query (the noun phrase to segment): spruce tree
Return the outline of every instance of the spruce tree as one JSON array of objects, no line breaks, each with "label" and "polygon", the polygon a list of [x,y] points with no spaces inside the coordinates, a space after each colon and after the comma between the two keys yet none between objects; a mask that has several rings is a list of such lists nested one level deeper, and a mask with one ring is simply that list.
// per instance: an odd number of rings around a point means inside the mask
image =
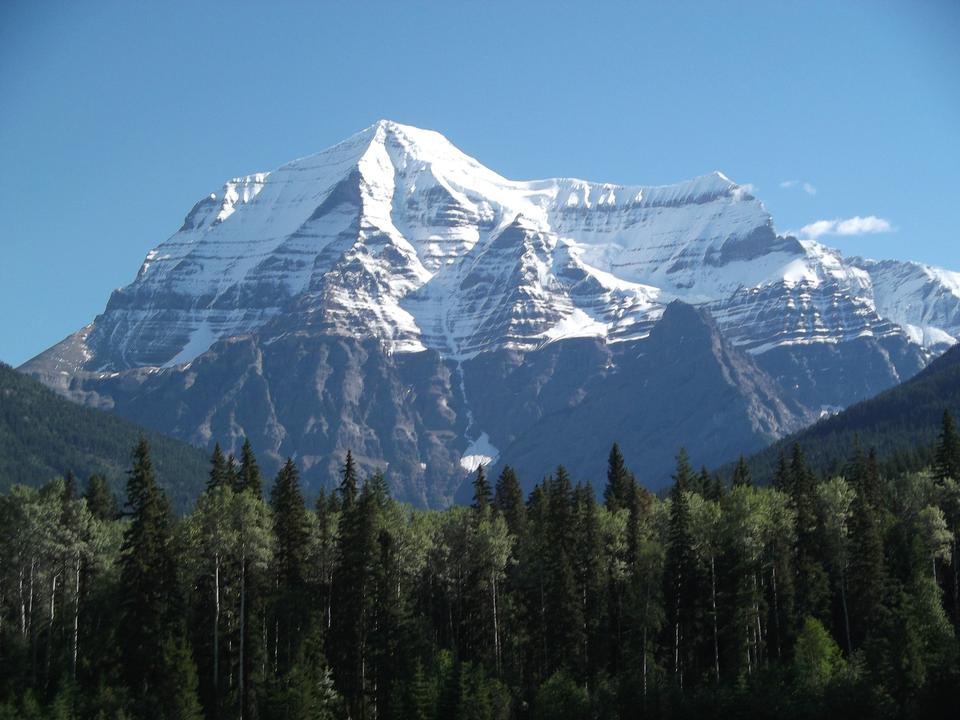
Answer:
[{"label": "spruce tree", "polygon": [[850,532],[851,555],[849,564],[850,630],[853,647],[857,648],[869,637],[872,628],[876,627],[881,618],[882,605],[885,583],[885,572],[883,540],[877,511],[869,501],[862,485],[857,490],[851,507]]},{"label": "spruce tree", "polygon": [[109,488],[106,480],[102,475],[94,474],[89,479],[86,491],[84,495],[89,510],[93,517],[101,521],[111,521],[117,518],[119,511],[117,499]]},{"label": "spruce tree", "polygon": [[777,464],[773,480],[773,485],[775,489],[788,494],[792,494],[792,486],[790,470],[783,447],[779,448]]},{"label": "spruce tree", "polygon": [[338,543],[338,564],[334,574],[332,617],[329,645],[334,677],[346,701],[351,717],[364,717],[368,688],[368,654],[367,647],[373,597],[373,572],[378,550],[377,542],[380,508],[380,499],[372,483],[365,483],[359,495],[355,495],[355,472],[349,452],[341,484],[342,510]]},{"label": "spruce tree", "polygon": [[222,452],[219,442],[217,441],[210,459],[210,467],[207,485],[207,490],[227,485],[228,483],[228,473],[227,462]]},{"label": "spruce tree", "polygon": [[239,470],[237,474],[237,483],[235,488],[238,492],[245,491],[252,493],[254,497],[258,498],[262,497],[262,476],[249,438],[245,438],[241,451]]},{"label": "spruce tree", "polygon": [[614,512],[628,507],[630,500],[630,495],[633,491],[634,481],[632,476],[626,466],[625,461],[618,444],[614,443],[611,448],[608,458],[607,481],[604,492],[604,502],[609,511]]},{"label": "spruce tree", "polygon": [[752,486],[752,480],[750,471],[743,454],[740,454],[737,464],[734,469],[731,483],[731,487]]},{"label": "spruce tree", "polygon": [[289,457],[276,477],[271,497],[274,514],[275,553],[274,557],[275,585],[277,592],[273,605],[273,653],[276,659],[277,672],[281,674],[287,672],[298,650],[300,640],[307,631],[310,605],[307,584],[307,556],[311,535],[308,516],[299,484],[299,474],[296,466]]},{"label": "spruce tree", "polygon": [[935,474],[938,479],[942,481],[949,478],[960,482],[960,435],[957,431],[953,417],[949,410],[944,410],[940,435],[936,448],[934,466]]},{"label": "spruce tree", "polygon": [[796,516],[797,543],[796,548],[796,606],[797,614],[796,623],[798,627],[806,615],[825,621],[829,621],[829,583],[827,574],[821,560],[822,546],[817,524],[816,507],[816,479],[807,467],[804,456],[799,444],[794,443],[789,468],[789,493]]},{"label": "spruce tree", "polygon": [[511,533],[516,536],[520,536],[524,531],[526,515],[523,492],[516,474],[512,467],[506,465],[497,480],[494,502],[496,508],[503,516]]},{"label": "spruce tree", "polygon": [[573,658],[585,641],[583,618],[583,607],[575,576],[573,539],[574,515],[573,490],[569,475],[563,466],[559,466],[555,474],[547,483],[547,500],[546,555],[543,560],[546,579],[545,600],[545,622],[548,669],[550,673],[561,667],[565,660]]},{"label": "spruce tree", "polygon": [[482,517],[487,515],[493,503],[493,497],[491,488],[486,476],[483,464],[477,466],[477,471],[473,483],[473,499],[471,507],[477,515]]},{"label": "spruce tree", "polygon": [[356,500],[358,492],[358,480],[357,471],[351,450],[348,449],[342,474],[341,482],[339,488],[342,506],[345,511],[353,506]]},{"label": "spruce tree", "polygon": [[146,440],[141,439],[134,452],[133,467],[129,474],[127,489],[128,504],[131,521],[125,532],[121,553],[121,586],[119,640],[123,655],[123,671],[135,705],[141,713],[152,712],[162,700],[160,683],[166,675],[165,652],[168,643],[178,641],[182,632],[182,604],[178,591],[175,560],[172,550],[172,519],[169,504],[163,491],[157,486]]},{"label": "spruce tree", "polygon": [[580,600],[580,615],[583,620],[583,630],[575,656],[575,669],[578,676],[593,681],[605,663],[606,642],[603,631],[604,620],[603,576],[602,572],[603,552],[601,532],[598,520],[595,493],[589,484],[578,483],[574,491],[574,523],[570,531],[573,536],[572,544],[574,572]]},{"label": "spruce tree", "polygon": [[681,448],[677,458],[677,467],[673,477],[674,483],[670,496],[671,501],[664,572],[665,594],[672,652],[669,664],[675,683],[682,689],[685,675],[693,670],[694,617],[696,601],[696,557],[694,551],[690,512],[686,493],[695,480],[685,449]]}]

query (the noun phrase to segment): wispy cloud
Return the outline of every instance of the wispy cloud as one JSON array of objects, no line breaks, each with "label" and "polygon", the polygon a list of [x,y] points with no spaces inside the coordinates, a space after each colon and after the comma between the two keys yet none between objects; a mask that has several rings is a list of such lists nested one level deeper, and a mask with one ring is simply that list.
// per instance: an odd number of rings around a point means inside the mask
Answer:
[{"label": "wispy cloud", "polygon": [[806,239],[817,239],[825,235],[833,235],[850,236],[891,232],[895,229],[889,221],[883,218],[871,215],[866,217],[856,216],[844,219],[819,220],[804,226],[798,231],[794,233]]},{"label": "wispy cloud", "polygon": [[785,180],[780,183],[779,186],[784,189],[789,189],[796,188],[801,189],[810,196],[813,196],[817,194],[817,188],[808,181],[794,180]]}]

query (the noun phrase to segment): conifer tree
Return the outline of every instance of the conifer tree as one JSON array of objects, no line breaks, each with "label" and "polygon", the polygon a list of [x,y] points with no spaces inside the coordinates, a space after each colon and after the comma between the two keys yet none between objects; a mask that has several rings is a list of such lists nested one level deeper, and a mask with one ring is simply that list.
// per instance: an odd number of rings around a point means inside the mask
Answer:
[{"label": "conifer tree", "polygon": [[692,643],[694,639],[694,617],[696,597],[696,564],[689,506],[686,494],[694,481],[694,475],[685,451],[682,447],[678,455],[673,487],[671,491],[671,502],[664,573],[668,620],[670,624],[671,642],[672,649],[670,667],[675,683],[682,689],[685,673],[692,670],[693,660]]},{"label": "conifer tree", "polygon": [[210,461],[210,468],[207,486],[208,490],[228,484],[228,470],[226,458],[224,457],[218,441],[215,445]]},{"label": "conifer tree", "polygon": [[934,467],[937,479],[942,480],[949,478],[960,482],[960,435],[957,431],[953,417],[949,410],[944,410],[938,443],[936,447]]},{"label": "conifer tree", "polygon": [[159,684],[168,672],[164,659],[166,643],[179,641],[182,632],[181,617],[181,600],[178,592],[175,561],[172,551],[172,519],[168,502],[162,490],[157,486],[146,440],[141,439],[134,452],[134,460],[127,484],[128,505],[131,521],[124,535],[121,560],[121,582],[124,590],[121,596],[119,637],[123,654],[123,670],[135,705],[142,712],[152,712],[161,700]]},{"label": "conifer tree", "polygon": [[601,632],[604,621],[603,613],[604,607],[601,563],[603,559],[602,539],[597,515],[596,498],[592,487],[579,482],[574,491],[574,523],[570,531],[573,535],[573,563],[580,604],[579,613],[583,620],[583,630],[580,636],[581,645],[576,654],[576,672],[579,677],[593,680],[604,663],[603,653],[607,647]]},{"label": "conifer tree", "polygon": [[506,464],[497,480],[494,502],[496,508],[503,516],[511,533],[516,536],[522,535],[524,531],[526,515],[523,492],[516,474],[512,467]]},{"label": "conifer tree", "polygon": [[241,455],[236,487],[237,491],[246,491],[252,493],[254,497],[258,498],[262,497],[262,476],[249,438],[245,438],[241,451]]},{"label": "conifer tree", "polygon": [[102,475],[94,474],[89,479],[87,489],[84,495],[89,510],[93,517],[100,521],[108,521],[116,519],[119,513],[118,503],[116,498],[109,488],[106,480]]},{"label": "conifer tree", "polygon": [[854,649],[861,646],[870,634],[871,629],[878,626],[883,605],[885,574],[883,541],[877,511],[868,500],[862,486],[856,490],[852,505],[849,531],[851,552],[849,564],[850,632]]},{"label": "conifer tree", "polygon": [[366,712],[368,685],[368,658],[367,643],[370,624],[374,562],[377,556],[377,540],[381,499],[373,483],[365,483],[360,494],[355,496],[355,472],[349,452],[341,483],[342,511],[338,544],[338,565],[334,576],[333,601],[330,644],[334,678],[346,701],[351,717],[363,717]]},{"label": "conifer tree", "polygon": [[732,487],[748,486],[752,485],[752,480],[750,471],[743,454],[740,454],[737,464],[734,469],[731,484]]},{"label": "conifer tree", "polygon": [[792,494],[792,484],[790,471],[784,450],[781,446],[778,455],[777,466],[774,474],[773,483],[774,488],[780,491],[788,494]]},{"label": "conifer tree", "polygon": [[183,639],[169,639],[162,645],[164,673],[156,679],[159,687],[157,695],[158,705],[149,709],[151,713],[142,717],[158,717],[164,720],[202,720],[203,715],[198,697],[198,683],[197,670],[188,645]]},{"label": "conifer tree", "polygon": [[493,501],[492,491],[484,470],[484,465],[478,465],[475,477],[473,481],[473,499],[471,507],[478,516],[482,517],[487,515],[492,505]]},{"label": "conifer tree", "polygon": [[343,470],[341,482],[339,488],[342,506],[345,511],[352,507],[357,497],[358,491],[358,480],[357,471],[351,450],[348,449]]},{"label": "conifer tree", "polygon": [[559,466],[554,476],[547,481],[547,522],[546,533],[547,553],[544,559],[546,580],[545,614],[548,667],[550,674],[560,667],[563,658],[573,658],[584,642],[584,629],[582,607],[575,576],[571,530],[574,526],[573,509],[573,492],[570,478],[564,466]]},{"label": "conifer tree", "polygon": [[274,516],[275,553],[274,563],[276,595],[273,604],[273,646],[270,650],[274,658],[276,672],[282,674],[287,672],[297,652],[300,639],[306,634],[309,611],[306,564],[310,538],[309,520],[299,484],[299,474],[295,464],[288,458],[276,477],[271,497]]},{"label": "conifer tree", "polygon": [[804,456],[799,444],[794,443],[789,468],[789,492],[796,515],[797,542],[796,551],[796,569],[797,575],[796,592],[797,626],[807,616],[829,620],[829,595],[828,578],[821,560],[822,545],[818,536],[816,509],[816,480],[807,467]]},{"label": "conifer tree", "polygon": [[608,510],[614,512],[628,507],[634,484],[633,478],[626,466],[625,461],[618,444],[614,443],[611,448],[608,458],[607,480],[604,492],[604,501]]}]

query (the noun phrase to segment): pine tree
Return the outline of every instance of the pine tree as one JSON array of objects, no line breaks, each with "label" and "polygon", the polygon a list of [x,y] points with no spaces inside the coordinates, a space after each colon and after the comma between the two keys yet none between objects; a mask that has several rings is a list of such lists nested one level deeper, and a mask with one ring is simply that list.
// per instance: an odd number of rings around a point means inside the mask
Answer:
[{"label": "pine tree", "polygon": [[239,492],[244,490],[253,494],[254,497],[258,498],[262,497],[262,476],[251,444],[249,438],[245,438],[241,451],[240,464],[237,476],[237,483],[235,489]]},{"label": "pine tree", "polygon": [[934,467],[936,476],[940,481],[950,478],[956,481],[960,481],[960,435],[957,431],[953,417],[949,410],[944,410],[941,431],[936,449]]},{"label": "pine tree", "polygon": [[300,640],[306,634],[310,606],[307,584],[307,554],[311,535],[308,516],[299,484],[299,474],[295,464],[288,458],[276,477],[271,497],[274,516],[275,553],[274,563],[276,595],[273,605],[273,643],[272,652],[276,669],[279,674],[287,673],[298,650]]},{"label": "pine tree", "polygon": [[474,492],[471,507],[479,517],[487,516],[493,502],[493,497],[491,488],[486,476],[483,464],[477,466],[476,476],[473,482],[473,488]]},{"label": "pine tree", "polygon": [[203,715],[198,697],[198,681],[197,670],[188,645],[184,640],[169,639],[163,645],[163,674],[156,679],[159,687],[157,695],[158,705],[150,708],[150,714],[142,717],[158,717],[167,720],[202,720]]},{"label": "pine tree", "polygon": [[629,506],[630,496],[633,491],[634,481],[632,476],[626,466],[625,461],[618,444],[614,443],[611,448],[608,458],[607,481],[604,492],[604,501],[607,509],[614,512]]},{"label": "pine tree", "polygon": [[596,499],[593,488],[589,484],[578,483],[574,491],[574,524],[570,531],[573,536],[573,565],[580,603],[579,613],[583,620],[583,628],[580,638],[581,645],[575,655],[577,676],[593,681],[604,664],[605,641],[601,631],[605,620],[604,609],[602,567],[603,557],[602,539],[597,514]]},{"label": "pine tree", "polygon": [[380,499],[372,483],[366,483],[359,495],[355,496],[355,472],[349,452],[341,484],[342,510],[338,543],[338,564],[334,574],[333,602],[330,641],[330,657],[336,682],[343,695],[352,717],[363,717],[366,711],[368,684],[368,658],[367,643],[370,625],[374,563],[378,552],[377,541],[380,507]]},{"label": "pine tree", "polygon": [[569,475],[563,466],[559,466],[555,474],[547,483],[547,511],[545,571],[545,621],[548,670],[551,674],[563,664],[564,660],[574,657],[585,642],[582,604],[576,581],[574,563],[574,553],[571,530],[574,525],[573,489]]},{"label": "pine tree", "polygon": [[510,466],[506,465],[503,469],[497,481],[494,502],[496,508],[503,516],[511,533],[516,536],[520,536],[524,533],[526,514],[523,492],[516,474]]},{"label": "pine tree", "polygon": [[123,654],[123,671],[136,706],[143,712],[153,711],[161,700],[159,684],[167,670],[164,661],[166,643],[177,640],[181,633],[182,606],[178,591],[175,562],[171,547],[172,537],[172,520],[168,500],[156,483],[146,440],[141,439],[134,452],[134,462],[128,478],[127,493],[131,521],[124,535],[121,559],[121,583],[124,591],[121,596],[119,638]]},{"label": "pine tree", "polygon": [[773,481],[774,488],[780,491],[788,494],[792,493],[792,485],[791,476],[785,453],[781,446],[778,455],[778,459]]},{"label": "pine tree", "polygon": [[818,532],[816,512],[816,479],[807,467],[804,456],[799,444],[794,443],[789,469],[789,492],[796,515],[797,542],[796,547],[796,570],[797,574],[796,593],[797,627],[806,615],[822,620],[829,620],[829,583],[826,571],[821,561],[822,544]]},{"label": "pine tree", "polygon": [[345,511],[352,507],[356,500],[358,492],[358,480],[356,467],[353,459],[352,452],[348,449],[342,474],[339,490],[341,498],[341,503]]},{"label": "pine tree", "polygon": [[883,541],[877,511],[869,501],[862,485],[856,491],[852,505],[849,531],[851,552],[848,583],[850,599],[850,632],[854,649],[859,647],[870,634],[871,629],[878,625],[884,596],[885,574]]},{"label": "pine tree", "polygon": [[672,646],[671,670],[678,687],[682,688],[685,674],[693,670],[694,617],[696,597],[696,559],[693,547],[690,512],[686,495],[695,479],[685,449],[681,448],[678,455],[673,487],[671,491],[671,502],[664,573],[665,587]]},{"label": "pine tree", "polygon": [[116,519],[119,513],[117,499],[110,490],[106,480],[102,475],[94,474],[89,479],[87,489],[84,495],[89,510],[95,519],[102,521],[110,521]]},{"label": "pine tree", "polygon": [[228,471],[227,462],[218,443],[216,443],[210,461],[210,468],[207,486],[207,490],[227,485],[228,483]]},{"label": "pine tree", "polygon": [[735,467],[732,478],[731,487],[752,486],[752,480],[750,471],[743,454],[741,454]]}]

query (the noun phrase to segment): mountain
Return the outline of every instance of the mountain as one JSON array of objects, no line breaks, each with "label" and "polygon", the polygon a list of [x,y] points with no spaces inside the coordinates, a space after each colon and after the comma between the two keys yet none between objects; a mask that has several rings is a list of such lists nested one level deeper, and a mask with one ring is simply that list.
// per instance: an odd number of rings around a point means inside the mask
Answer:
[{"label": "mountain", "polygon": [[896,472],[919,470],[933,460],[933,448],[941,430],[944,410],[948,410],[956,417],[960,417],[960,346],[954,346],[932,362],[913,378],[785,438],[749,458],[748,462],[755,477],[764,482],[772,480],[780,452],[789,455],[794,444],[799,444],[811,468],[822,473],[842,473],[845,463],[858,442],[864,451],[875,449],[881,464]]},{"label": "mountain", "polygon": [[69,401],[32,379],[0,362],[0,492],[5,492],[14,484],[38,485],[71,471],[83,482],[95,472],[104,475],[115,492],[122,498],[133,449],[141,435],[147,438],[159,482],[167,491],[175,508],[182,510],[190,506],[205,485],[208,465],[205,454],[188,444],[139,427],[113,414],[81,406]]},{"label": "mountain", "polygon": [[[960,285],[955,274],[908,263],[847,259],[821,244],[776,233],[772,218],[752,192],[717,172],[667,187],[624,186],[564,178],[521,182],[504,178],[458,150],[440,134],[382,120],[326,151],[290,162],[277,170],[233,179],[195,205],[175,235],[149,252],[133,283],[112,293],[105,310],[93,322],[25,364],[21,369],[75,399],[106,408],[207,447],[217,440],[233,448],[248,434],[270,459],[294,454],[307,468],[308,482],[327,482],[348,447],[360,450],[368,467],[388,465],[395,491],[418,502],[443,503],[455,494],[458,470],[498,456],[532,426],[506,431],[508,407],[531,423],[565,407],[597,377],[617,374],[675,299],[710,313],[719,332],[762,373],[795,419],[776,424],[775,436],[792,428],[794,420],[850,405],[915,374],[960,334]],[[542,358],[573,363],[578,383],[545,383],[561,394],[528,391],[526,405],[490,405],[502,388],[492,386]],[[687,427],[701,409],[687,406]],[[586,445],[576,451],[578,458],[599,450]],[[653,418],[662,408],[648,405],[643,411]],[[669,442],[683,443],[678,424]]]}]

